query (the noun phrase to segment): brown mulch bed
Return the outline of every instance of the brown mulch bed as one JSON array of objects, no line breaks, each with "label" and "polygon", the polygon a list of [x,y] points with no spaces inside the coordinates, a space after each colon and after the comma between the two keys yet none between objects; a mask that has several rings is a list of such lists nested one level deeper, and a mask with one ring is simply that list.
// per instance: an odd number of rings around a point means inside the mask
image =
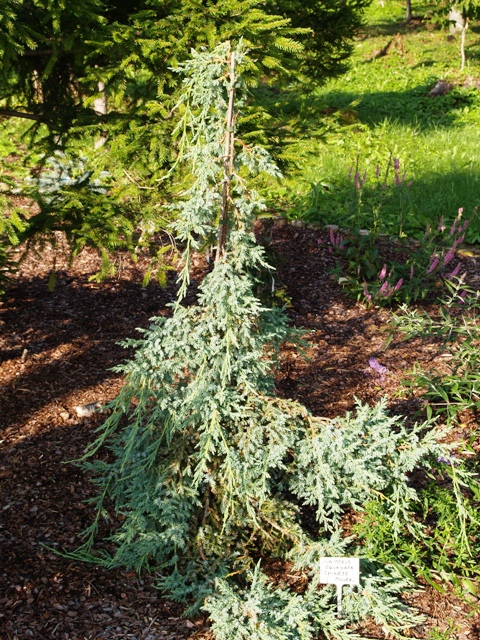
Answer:
[{"label": "brown mulch bed", "polygon": [[[141,576],[74,561],[53,553],[50,549],[73,551],[81,542],[80,534],[91,522],[93,510],[85,501],[94,491],[78,467],[64,462],[80,457],[103,417],[78,418],[75,406],[107,401],[118,393],[122,378],[110,369],[129,355],[117,342],[135,335],[135,328],[148,326],[151,316],[168,313],[166,306],[175,296],[174,277],[164,290],[154,284],[142,289],[142,261],[134,265],[127,258],[119,266],[117,276],[99,284],[89,279],[100,267],[97,256],[87,250],[69,267],[65,252],[57,253],[57,285],[51,293],[46,285],[53,260],[52,248],[46,248],[39,256],[31,255],[23,264],[6,298],[0,306],[0,636],[1,640],[46,639],[79,640],[129,638],[139,640],[209,638],[207,621],[202,618],[191,620],[182,617],[182,608],[161,598],[153,586],[154,576]],[[328,272],[334,261],[325,243],[319,244],[320,231],[284,227],[264,229],[271,246],[278,255],[276,279],[285,286],[293,323],[307,329],[308,359],[301,357],[293,348],[285,347],[278,382],[278,393],[302,401],[314,414],[331,417],[355,408],[355,398],[371,403],[386,394],[394,411],[410,417],[418,408],[418,400],[399,396],[400,381],[416,361],[429,368],[440,366],[434,344],[396,341],[384,352],[388,331],[388,311],[365,307],[346,298]],[[480,638],[480,618],[473,603],[461,600],[451,593],[444,596],[428,586],[409,599],[428,617],[425,625],[412,634],[425,639],[433,629],[444,630],[452,620],[457,638],[473,640]],[[480,262],[468,257],[463,260],[472,284],[480,280]],[[477,426],[468,414],[453,435],[461,439]],[[390,371],[383,379],[368,366],[368,358],[375,357]],[[206,267],[199,258],[193,276],[194,283],[200,279]],[[367,628],[372,637],[384,637]]]}]

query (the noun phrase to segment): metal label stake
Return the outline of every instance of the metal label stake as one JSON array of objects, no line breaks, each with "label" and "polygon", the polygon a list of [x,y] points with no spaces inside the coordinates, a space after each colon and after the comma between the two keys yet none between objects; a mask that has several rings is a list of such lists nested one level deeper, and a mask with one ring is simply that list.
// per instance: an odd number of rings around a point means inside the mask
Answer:
[{"label": "metal label stake", "polygon": [[342,584],[338,584],[336,585],[337,591],[337,614],[339,618],[342,617]]},{"label": "metal label stake", "polygon": [[324,584],[335,584],[337,589],[337,611],[338,617],[342,617],[342,589],[343,585],[358,585],[360,581],[360,567],[359,558],[349,557],[324,557],[320,559],[320,582]]}]

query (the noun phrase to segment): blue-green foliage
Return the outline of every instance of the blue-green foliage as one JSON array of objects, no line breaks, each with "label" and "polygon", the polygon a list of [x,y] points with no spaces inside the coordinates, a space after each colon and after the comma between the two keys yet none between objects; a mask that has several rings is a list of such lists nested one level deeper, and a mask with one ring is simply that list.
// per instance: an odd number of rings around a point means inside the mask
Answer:
[{"label": "blue-green foliage", "polygon": [[213,621],[213,630],[217,640],[262,640],[267,637],[273,640],[313,640],[314,636],[310,616],[301,596],[280,588],[273,589],[259,569],[259,564],[250,576],[251,581],[250,590],[243,592],[225,580],[217,580],[217,596],[207,601],[206,609],[210,614]]},{"label": "blue-green foliage", "polygon": [[43,172],[37,177],[27,179],[27,184],[35,185],[40,194],[50,198],[58,195],[59,199],[63,199],[62,190],[66,187],[86,187],[95,193],[103,194],[107,193],[107,189],[104,183],[109,176],[108,172],[102,172],[99,178],[92,178],[92,172],[87,170],[85,160],[80,158],[73,159],[65,156],[65,154],[57,151],[54,155],[46,159],[45,164],[49,166],[49,170]]},{"label": "blue-green foliage", "polygon": [[[357,637],[348,626],[369,615],[395,633],[419,622],[395,597],[406,585],[388,569],[380,572],[373,564],[366,564],[360,587],[347,593],[344,618],[337,619],[332,588],[320,589],[318,567],[321,555],[363,555],[344,534],[340,517],[349,509],[361,509],[365,500],[388,500],[394,521],[402,522],[415,495],[406,474],[430,455],[446,453],[436,442],[436,430],[405,429],[400,420],[388,417],[384,402],[373,409],[359,405],[356,415],[332,421],[314,417],[301,404],[275,396],[274,376],[280,344],[292,337],[283,310],[264,308],[254,294],[257,268],[267,266],[263,249],[256,244],[252,229],[255,216],[264,203],[245,186],[249,175],[262,170],[278,175],[265,153],[236,141],[237,152],[228,195],[230,214],[226,248],[200,286],[197,304],[187,307],[181,304],[188,281],[189,253],[207,243],[215,227],[224,177],[223,150],[226,98],[232,82],[224,70],[231,51],[227,43],[210,52],[199,52],[182,69],[187,76],[185,97],[177,107],[182,110],[184,158],[194,164],[194,178],[178,208],[177,234],[186,248],[178,298],[170,318],[156,318],[140,340],[128,340],[136,355],[119,369],[125,376],[125,384],[89,452],[91,456],[105,443],[111,452],[107,459],[88,462],[99,488],[98,510],[102,515],[104,496],[109,495],[122,522],[112,536],[117,550],[105,563],[160,571],[159,586],[172,597],[209,610],[217,640],[309,640],[321,631],[340,640]],[[281,585],[275,587],[258,566],[258,556],[293,560],[304,587],[297,592]],[[305,525],[304,514],[312,504],[314,527]],[[238,106],[242,104],[242,83],[235,79]],[[238,62],[242,61],[242,44],[235,53]],[[88,533],[95,533],[97,522]]]},{"label": "blue-green foliage", "polygon": [[347,414],[346,418],[326,421],[319,432],[299,441],[294,475],[289,487],[304,503],[314,505],[316,509],[316,519],[327,529],[337,528],[346,506],[360,511],[364,505],[377,491],[385,494],[394,530],[398,531],[402,523],[407,521],[410,502],[416,499],[416,492],[409,484],[407,474],[429,454],[435,452],[439,433],[430,430],[423,438],[419,436],[422,426],[407,429],[397,417],[389,417],[386,412],[386,402],[381,402],[373,408],[359,404],[356,415]]}]

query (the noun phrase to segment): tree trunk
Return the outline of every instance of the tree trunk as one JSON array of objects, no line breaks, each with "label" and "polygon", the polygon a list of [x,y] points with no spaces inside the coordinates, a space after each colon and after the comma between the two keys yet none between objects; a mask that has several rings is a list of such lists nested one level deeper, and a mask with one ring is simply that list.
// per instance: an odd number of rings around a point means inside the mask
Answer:
[{"label": "tree trunk", "polygon": [[465,48],[466,30],[468,27],[468,18],[464,18],[464,25],[462,29],[461,36],[461,70],[463,71],[465,67]]},{"label": "tree trunk", "polygon": [[406,20],[407,24],[411,22],[412,18],[412,11],[411,4],[411,0],[406,0]]},{"label": "tree trunk", "polygon": [[226,241],[228,216],[228,209],[230,194],[230,182],[233,171],[234,157],[234,96],[235,74],[235,54],[231,51],[230,58],[230,85],[228,93],[229,100],[227,116],[227,122],[225,138],[223,162],[223,176],[222,197],[219,226],[218,227],[217,242],[216,261],[220,260],[224,253]]}]

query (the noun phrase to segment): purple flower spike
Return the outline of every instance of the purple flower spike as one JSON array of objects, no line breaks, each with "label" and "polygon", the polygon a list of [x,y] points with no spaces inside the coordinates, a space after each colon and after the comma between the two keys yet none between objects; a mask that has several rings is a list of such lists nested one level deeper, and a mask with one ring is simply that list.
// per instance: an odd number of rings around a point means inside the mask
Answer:
[{"label": "purple flower spike", "polygon": [[390,293],[388,292],[389,286],[388,281],[385,281],[382,285],[379,290],[379,294],[387,296]]},{"label": "purple flower spike", "polygon": [[440,219],[440,221],[438,227],[438,231],[443,232],[445,229],[446,228],[444,222],[444,215],[442,215]]},{"label": "purple flower spike", "polygon": [[455,254],[455,249],[452,247],[443,258],[443,266],[445,266],[454,258]]},{"label": "purple flower spike", "polygon": [[465,235],[463,234],[455,240],[453,244],[453,247],[455,250],[457,246],[461,244],[464,240],[465,239]]},{"label": "purple flower spike", "polygon": [[363,290],[365,298],[370,302],[372,301],[372,297],[368,290],[367,284],[364,280],[364,286]]},{"label": "purple flower spike", "polygon": [[385,263],[381,271],[378,276],[380,281],[382,281],[385,279],[387,272],[387,266]]},{"label": "purple flower spike", "polygon": [[360,179],[360,175],[358,171],[356,171],[354,181],[355,179],[355,186],[359,191],[362,187]]},{"label": "purple flower spike", "polygon": [[461,263],[458,263],[454,270],[446,277],[450,278],[455,277],[457,276],[459,272],[461,267]]},{"label": "purple flower spike", "polygon": [[395,171],[397,171],[398,172],[400,168],[400,162],[398,158],[394,158],[393,161]]},{"label": "purple flower spike", "polygon": [[450,235],[453,236],[455,232],[457,223],[457,219],[455,219],[450,230]]},{"label": "purple flower spike", "polygon": [[375,174],[376,178],[378,178],[380,174],[380,166],[378,163],[376,166],[376,170]]},{"label": "purple flower spike", "polygon": [[457,466],[460,464],[460,460],[454,456],[441,456],[437,457],[437,462],[443,464],[447,464],[453,466]]},{"label": "purple flower spike", "polygon": [[437,258],[435,258],[431,263],[427,271],[428,274],[432,273],[435,270],[439,263],[439,259]]},{"label": "purple flower spike", "polygon": [[394,292],[397,292],[401,287],[403,283],[403,278],[400,278],[394,288]]},{"label": "purple flower spike", "polygon": [[383,377],[387,372],[388,374],[388,368],[380,364],[378,360],[376,358],[372,357],[370,357],[368,362],[370,367],[373,369]]},{"label": "purple flower spike", "polygon": [[408,187],[406,188],[410,188],[413,184],[414,181],[412,180],[408,182],[406,186]]},{"label": "purple flower spike", "polygon": [[464,209],[463,206],[462,208],[461,206],[458,210],[458,216],[460,219],[463,213]]}]

